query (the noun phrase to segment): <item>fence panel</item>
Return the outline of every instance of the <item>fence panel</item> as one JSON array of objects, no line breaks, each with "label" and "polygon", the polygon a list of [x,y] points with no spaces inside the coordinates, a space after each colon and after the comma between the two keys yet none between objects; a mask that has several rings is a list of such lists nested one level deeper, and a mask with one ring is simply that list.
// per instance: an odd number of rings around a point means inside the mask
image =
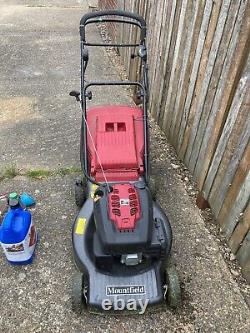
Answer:
[{"label": "fence panel", "polygon": [[[123,9],[136,12],[145,17],[148,25],[148,36],[150,91],[150,112],[173,144],[179,156],[193,174],[202,195],[208,201],[217,220],[228,240],[229,244],[242,266],[246,277],[250,282],[250,210],[249,206],[250,186],[250,144],[250,55],[250,0],[170,0],[118,0]],[[138,75],[139,70],[137,61],[131,59],[129,50],[121,55],[129,76],[135,79]],[[113,0],[100,1],[100,7],[105,8],[115,8],[117,2]],[[131,39],[135,38],[133,31],[127,30],[123,35]]]}]

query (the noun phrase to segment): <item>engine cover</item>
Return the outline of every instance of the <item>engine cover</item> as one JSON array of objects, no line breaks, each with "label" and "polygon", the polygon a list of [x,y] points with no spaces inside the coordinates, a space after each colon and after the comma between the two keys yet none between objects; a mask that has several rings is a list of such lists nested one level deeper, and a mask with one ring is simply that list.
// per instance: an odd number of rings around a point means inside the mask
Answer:
[{"label": "engine cover", "polygon": [[133,232],[136,226],[136,222],[140,219],[141,215],[141,209],[139,197],[137,189],[133,186],[129,184],[118,184],[113,186],[113,192],[108,195],[109,209],[109,216],[110,220],[114,222],[116,226],[119,231],[125,231],[123,232],[129,231]]},{"label": "engine cover", "polygon": [[104,195],[95,203],[94,214],[98,239],[104,252],[108,254],[118,255],[141,252],[151,245],[153,225],[153,209],[151,196],[147,188],[139,182],[134,185],[128,184],[121,184],[113,185],[113,191],[111,194],[104,190]]}]

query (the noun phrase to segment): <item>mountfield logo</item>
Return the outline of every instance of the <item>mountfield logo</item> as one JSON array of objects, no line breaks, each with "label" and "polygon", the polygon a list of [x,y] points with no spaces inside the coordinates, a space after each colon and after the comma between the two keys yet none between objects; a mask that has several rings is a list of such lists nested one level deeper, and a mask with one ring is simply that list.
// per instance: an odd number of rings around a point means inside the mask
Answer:
[{"label": "mountfield logo", "polygon": [[143,285],[139,285],[135,286],[131,285],[132,286],[107,286],[106,289],[106,294],[107,296],[124,295],[132,295],[145,294],[145,286]]}]

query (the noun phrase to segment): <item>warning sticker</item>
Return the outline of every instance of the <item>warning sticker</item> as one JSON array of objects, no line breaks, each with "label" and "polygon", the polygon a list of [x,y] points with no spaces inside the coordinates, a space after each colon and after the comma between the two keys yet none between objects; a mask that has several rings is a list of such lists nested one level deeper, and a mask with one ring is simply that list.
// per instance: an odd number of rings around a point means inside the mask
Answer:
[{"label": "warning sticker", "polygon": [[94,194],[97,189],[99,186],[95,184],[92,184],[91,189],[90,196],[93,200],[94,198]]},{"label": "warning sticker", "polygon": [[79,217],[76,223],[76,226],[75,233],[79,235],[83,235],[85,231],[86,225],[86,218],[84,218],[80,217],[80,219]]}]

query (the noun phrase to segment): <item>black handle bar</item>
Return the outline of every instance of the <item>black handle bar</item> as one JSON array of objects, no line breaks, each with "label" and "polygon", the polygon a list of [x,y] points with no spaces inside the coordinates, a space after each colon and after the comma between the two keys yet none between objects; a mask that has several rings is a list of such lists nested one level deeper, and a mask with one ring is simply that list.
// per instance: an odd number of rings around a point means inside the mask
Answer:
[{"label": "black handle bar", "polygon": [[84,32],[81,28],[82,27],[83,27],[87,24],[90,19],[98,18],[102,16],[119,16],[133,19],[139,22],[140,23],[141,33],[141,42],[145,39],[146,35],[146,22],[143,17],[134,13],[124,11],[120,10],[107,10],[103,11],[100,11],[88,13],[83,16],[80,21],[80,29],[80,34],[82,38],[86,38]]}]

